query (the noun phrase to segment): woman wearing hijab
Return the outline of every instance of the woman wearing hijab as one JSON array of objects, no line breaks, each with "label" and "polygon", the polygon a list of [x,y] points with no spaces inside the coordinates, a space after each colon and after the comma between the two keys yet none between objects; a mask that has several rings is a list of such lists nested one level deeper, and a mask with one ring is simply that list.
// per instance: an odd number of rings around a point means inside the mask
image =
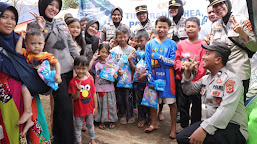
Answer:
[{"label": "woman wearing hijab", "polygon": [[59,89],[57,91],[53,91],[54,104],[53,121],[53,128],[52,132],[54,137],[54,143],[70,144],[74,143],[73,115],[71,101],[68,92],[68,86],[69,82],[73,77],[73,69],[72,58],[79,56],[75,43],[73,41],[72,37],[69,33],[68,29],[64,21],[53,18],[60,12],[62,5],[62,0],[39,0],[38,4],[39,12],[40,16],[35,13],[31,13],[36,17],[36,21],[34,21],[28,24],[27,29],[28,30],[32,28],[37,28],[44,31],[45,40],[45,44],[44,51],[46,51],[54,54],[59,61],[61,66],[61,74],[62,82],[59,86]]},{"label": "woman wearing hijab", "polygon": [[153,22],[149,20],[148,15],[147,5],[140,5],[135,8],[137,17],[139,21],[139,23],[131,28],[131,32],[136,35],[136,33],[140,30],[146,30],[148,32],[149,36],[152,30],[153,28],[154,30],[154,24]]},{"label": "woman wearing hijab", "polygon": [[[34,79],[36,79],[32,74],[29,66],[26,62],[25,57],[20,55],[16,53],[15,49],[16,45],[19,35],[14,32],[15,27],[18,21],[18,13],[16,9],[12,6],[4,2],[0,2],[0,67],[0,124],[2,127],[3,137],[0,141],[0,143],[5,144],[9,143],[14,144],[25,143],[27,141],[25,136],[20,136],[22,131],[25,133],[27,132],[29,127],[26,127],[24,130],[22,125],[19,126],[16,124],[23,112],[23,100],[21,94],[21,90],[22,84],[26,84],[33,95],[32,104],[32,109],[33,113],[32,118],[34,124],[29,131],[27,136],[28,140],[32,143],[50,143],[50,139],[46,122],[43,109],[38,94],[35,93],[35,89],[31,89],[26,80],[27,79],[32,79],[27,77],[25,76],[30,75]],[[30,81],[33,83],[34,87],[38,87],[38,82]],[[18,61],[20,63],[15,63]]]},{"label": "woman wearing hijab", "polygon": [[253,28],[250,21],[243,15],[234,15],[232,11],[232,6],[230,0],[210,0],[210,5],[212,6],[215,13],[220,19],[213,23],[211,32],[210,37],[210,43],[211,45],[214,41],[223,43],[227,45],[232,51],[229,57],[227,64],[227,68],[231,71],[235,73],[243,82],[244,90],[244,100],[246,100],[246,93],[248,92],[249,82],[251,71],[250,62],[247,51],[257,52],[257,48],[256,37],[255,39]]},{"label": "woman wearing hijab", "polygon": [[100,37],[102,41],[107,41],[109,42],[114,36],[115,38],[115,31],[119,26],[123,25],[127,27],[129,30],[129,27],[124,24],[121,23],[123,16],[123,12],[121,8],[119,7],[114,7],[111,11],[112,22],[108,23],[105,25],[103,27],[101,31]]},{"label": "woman wearing hijab", "polygon": [[172,17],[171,22],[172,20],[171,28],[168,34],[168,37],[176,42],[176,43],[187,38],[188,37],[185,31],[185,24],[186,18],[183,17],[184,12],[183,5],[181,0],[170,0],[169,3],[169,13]]},{"label": "woman wearing hijab", "polygon": [[[98,33],[99,29],[99,22],[95,20],[92,20],[88,21],[88,22],[85,29],[85,35],[86,45],[87,49],[92,49],[93,53],[95,53],[97,51],[100,40],[100,38],[96,36],[94,36]],[[91,57],[92,59],[92,56]]]}]

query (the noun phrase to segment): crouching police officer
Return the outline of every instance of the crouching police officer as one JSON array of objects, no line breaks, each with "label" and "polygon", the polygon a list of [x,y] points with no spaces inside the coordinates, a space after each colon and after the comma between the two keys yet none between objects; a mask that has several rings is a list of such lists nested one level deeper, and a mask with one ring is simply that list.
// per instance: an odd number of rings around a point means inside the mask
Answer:
[{"label": "crouching police officer", "polygon": [[177,141],[179,144],[183,143],[191,143],[196,144],[200,143],[215,144],[221,143],[228,144],[241,144],[245,143],[249,136],[248,132],[247,123],[247,116],[244,105],[243,96],[243,88],[242,81],[235,74],[230,71],[225,67],[229,56],[231,51],[228,47],[222,44],[214,41],[212,45],[202,45],[202,47],[206,49],[206,53],[203,58],[203,67],[211,71],[200,80],[192,84],[193,74],[190,73],[195,70],[197,63],[193,61],[187,63],[183,76],[182,83],[182,88],[184,93],[189,96],[194,94],[201,93],[203,99],[205,104],[206,115],[206,119],[202,122],[198,122],[186,128],[180,132],[177,136]]}]

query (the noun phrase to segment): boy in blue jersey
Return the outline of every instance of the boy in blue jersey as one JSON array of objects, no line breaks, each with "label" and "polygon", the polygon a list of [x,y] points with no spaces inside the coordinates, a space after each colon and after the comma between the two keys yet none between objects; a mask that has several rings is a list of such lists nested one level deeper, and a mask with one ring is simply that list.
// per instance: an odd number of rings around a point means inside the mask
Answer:
[{"label": "boy in blue jersey", "polygon": [[[171,25],[171,22],[169,18],[165,16],[160,16],[156,21],[155,26],[157,33],[157,37],[149,41],[145,46],[146,54],[147,73],[148,81],[147,86],[154,89],[154,81],[160,79],[165,81],[166,85],[164,91],[158,91],[158,103],[165,103],[169,105],[170,109],[171,121],[172,121],[170,137],[172,139],[176,138],[176,115],[177,111],[175,95],[175,84],[174,65],[174,61],[176,50],[176,43],[168,38],[166,37]],[[157,121],[157,109],[150,108],[151,118],[151,125],[145,129],[145,132],[150,132],[158,128]]]}]

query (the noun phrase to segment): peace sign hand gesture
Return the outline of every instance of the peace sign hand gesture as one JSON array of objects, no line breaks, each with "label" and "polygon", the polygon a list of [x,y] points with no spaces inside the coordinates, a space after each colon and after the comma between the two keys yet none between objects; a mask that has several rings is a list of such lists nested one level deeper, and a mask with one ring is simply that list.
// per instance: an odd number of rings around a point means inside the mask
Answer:
[{"label": "peace sign hand gesture", "polygon": [[244,32],[242,26],[240,24],[239,25],[235,19],[234,15],[231,19],[232,22],[234,26],[233,29],[235,32],[240,34],[240,35]]},{"label": "peace sign hand gesture", "polygon": [[43,31],[45,27],[46,22],[44,18],[42,17],[44,16],[39,16],[38,14],[34,12],[30,12],[36,19],[38,25],[40,30]]},{"label": "peace sign hand gesture", "polygon": [[77,89],[79,92],[81,89],[81,82],[83,81],[81,81],[78,83],[75,81]]}]

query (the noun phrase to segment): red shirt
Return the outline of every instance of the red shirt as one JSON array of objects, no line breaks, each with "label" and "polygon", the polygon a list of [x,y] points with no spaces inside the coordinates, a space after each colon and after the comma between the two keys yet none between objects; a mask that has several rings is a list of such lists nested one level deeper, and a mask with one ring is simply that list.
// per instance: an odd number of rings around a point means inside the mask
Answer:
[{"label": "red shirt", "polygon": [[194,43],[189,42],[186,40],[182,40],[184,41],[180,41],[177,45],[177,49],[175,59],[175,65],[176,75],[176,79],[181,80],[182,80],[182,72],[181,68],[184,62],[188,59],[193,60],[193,59],[196,54],[196,61],[198,61],[199,62],[196,75],[195,76],[193,80],[193,82],[197,81],[198,80],[204,76],[206,72],[206,69],[203,68],[203,60],[202,58],[205,54],[206,50],[201,47],[201,44],[206,44],[204,41],[200,40]]},{"label": "red shirt", "polygon": [[[93,80],[92,78],[87,78],[86,80],[82,80],[81,84],[81,88],[82,87],[80,92],[79,97],[78,99],[74,101],[74,116],[81,117],[86,116],[92,113],[93,113],[94,106],[94,102],[93,95],[96,91]],[[70,81],[69,88],[69,93],[74,95],[77,89],[75,81],[77,84],[79,84],[81,80],[80,80],[75,77]]]}]

